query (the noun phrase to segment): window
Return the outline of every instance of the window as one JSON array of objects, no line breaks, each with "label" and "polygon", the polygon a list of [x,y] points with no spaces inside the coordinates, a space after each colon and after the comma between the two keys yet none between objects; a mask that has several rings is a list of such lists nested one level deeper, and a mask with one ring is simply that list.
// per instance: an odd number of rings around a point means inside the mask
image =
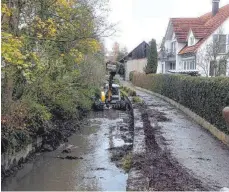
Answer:
[{"label": "window", "polygon": [[194,37],[190,37],[190,41],[189,46],[190,46],[194,45]]},{"label": "window", "polygon": [[118,95],[119,93],[118,88],[116,87],[112,87],[112,95]]},{"label": "window", "polygon": [[187,62],[185,60],[184,65],[184,70],[186,70]]},{"label": "window", "polygon": [[220,34],[216,34],[214,35],[213,36],[213,47],[216,53],[226,53],[227,36],[228,35]]},{"label": "window", "polygon": [[172,48],[170,49],[172,49],[171,52],[174,53],[176,52],[176,42],[174,40],[171,45]]},{"label": "window", "polygon": [[187,61],[183,61],[183,69],[186,70],[195,70],[196,69],[195,62],[194,60],[185,60]]},{"label": "window", "polygon": [[172,63],[171,61],[170,66],[170,70],[175,70],[175,63]]},{"label": "window", "polygon": [[210,68],[209,75],[212,76],[223,76],[221,75],[225,76],[226,75],[227,61],[225,60],[221,60],[217,61],[211,61],[210,64]]},{"label": "window", "polygon": [[226,35],[220,35],[219,38],[219,53],[226,53]]},{"label": "window", "polygon": [[214,61],[210,61],[210,68],[209,75],[211,76],[215,76],[215,62]]},{"label": "window", "polygon": [[190,69],[195,69],[195,63],[196,62],[192,61],[191,60]]},{"label": "window", "polygon": [[218,75],[221,76],[221,75],[226,76],[226,75],[227,61],[225,60],[220,60],[219,63],[219,71]]}]

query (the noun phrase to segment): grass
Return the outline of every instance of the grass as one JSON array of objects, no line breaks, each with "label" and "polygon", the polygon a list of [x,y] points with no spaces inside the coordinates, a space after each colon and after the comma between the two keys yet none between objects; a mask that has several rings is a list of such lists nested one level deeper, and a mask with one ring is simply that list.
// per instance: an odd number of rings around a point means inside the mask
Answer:
[{"label": "grass", "polygon": [[131,170],[132,164],[132,154],[128,153],[130,154],[128,154],[122,158],[122,168],[127,172],[129,172],[130,168]]},{"label": "grass", "polygon": [[135,90],[133,90],[130,88],[124,86],[124,88],[122,85],[121,90],[125,93],[127,93],[124,95],[129,96],[136,96],[137,95]]}]

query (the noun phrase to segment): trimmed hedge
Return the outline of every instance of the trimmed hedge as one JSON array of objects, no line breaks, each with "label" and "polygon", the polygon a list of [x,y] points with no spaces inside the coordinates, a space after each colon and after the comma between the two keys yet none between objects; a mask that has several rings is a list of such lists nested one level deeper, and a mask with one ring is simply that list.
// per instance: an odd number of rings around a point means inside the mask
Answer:
[{"label": "trimmed hedge", "polygon": [[147,75],[140,73],[135,72],[133,75],[132,83],[137,86],[147,89],[165,96],[185,106],[190,109],[197,114],[202,117],[222,131],[228,134],[229,133],[222,115],[222,111],[224,107],[229,106],[229,77],[213,77],[209,78],[205,77],[194,77],[181,75],[177,75],[165,74],[166,75],[158,74],[153,74]]}]

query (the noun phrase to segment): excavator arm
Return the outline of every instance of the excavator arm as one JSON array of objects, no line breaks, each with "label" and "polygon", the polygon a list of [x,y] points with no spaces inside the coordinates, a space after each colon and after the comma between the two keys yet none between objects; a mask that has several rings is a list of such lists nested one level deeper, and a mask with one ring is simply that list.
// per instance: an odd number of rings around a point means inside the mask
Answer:
[{"label": "excavator arm", "polygon": [[114,80],[114,76],[118,73],[120,67],[121,66],[116,64],[116,63],[107,63],[106,65],[106,69],[109,73],[109,77],[108,88],[108,99],[107,97],[108,102],[111,102],[112,98],[112,85]]}]

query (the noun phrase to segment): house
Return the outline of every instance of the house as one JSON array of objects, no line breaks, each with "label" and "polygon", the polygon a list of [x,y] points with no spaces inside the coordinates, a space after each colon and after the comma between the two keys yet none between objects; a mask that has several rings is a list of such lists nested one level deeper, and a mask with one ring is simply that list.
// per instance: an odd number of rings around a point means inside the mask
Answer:
[{"label": "house", "polygon": [[212,11],[201,16],[196,18],[171,18],[168,25],[167,30],[160,49],[159,56],[158,69],[158,73],[190,73],[194,72],[198,73],[203,76],[210,76],[225,75],[229,76],[229,8],[229,4],[219,8],[219,4],[220,0],[212,0]]},{"label": "house", "polygon": [[125,70],[125,80],[129,80],[129,74],[131,71],[144,72],[144,69],[147,63],[147,58],[149,45],[144,41],[141,43],[124,57],[119,62],[124,64]]}]

